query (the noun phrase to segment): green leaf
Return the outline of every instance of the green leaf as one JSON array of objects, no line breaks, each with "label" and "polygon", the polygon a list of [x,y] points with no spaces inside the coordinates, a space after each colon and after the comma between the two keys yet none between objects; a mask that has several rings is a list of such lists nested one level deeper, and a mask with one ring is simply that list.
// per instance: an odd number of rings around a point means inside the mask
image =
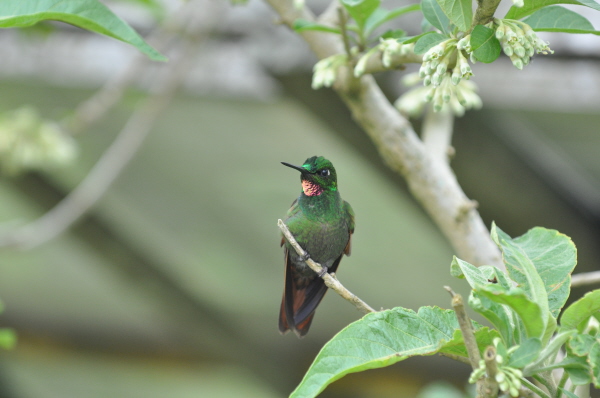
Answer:
[{"label": "green leaf", "polygon": [[15,347],[17,341],[17,337],[15,331],[11,329],[7,328],[3,328],[1,329],[0,330],[0,348],[9,349],[11,349]]},{"label": "green leaf", "polygon": [[473,17],[472,6],[472,0],[437,0],[437,2],[445,14],[454,25],[461,31],[466,32],[470,28]]},{"label": "green leaf", "polygon": [[512,354],[509,359],[508,366],[515,368],[521,369],[535,360],[538,356],[541,350],[542,346],[541,340],[537,338],[529,338],[522,343]]},{"label": "green leaf", "polygon": [[520,237],[512,239],[493,224],[492,229],[492,237],[501,249],[508,273],[517,284],[526,291],[530,298],[539,305],[543,312],[549,310],[554,318],[556,318],[567,299],[570,291],[570,276],[576,264],[576,248],[570,238],[556,231],[539,227],[533,228]]},{"label": "green leaf", "polygon": [[421,0],[421,9],[424,16],[427,21],[433,26],[441,31],[442,33],[449,34],[449,30],[448,27],[450,22],[447,16],[446,16],[436,0]]},{"label": "green leaf", "polygon": [[166,61],[165,57],[147,43],[125,22],[117,16],[98,0],[41,0],[33,1],[11,0],[1,0],[0,5],[0,28],[28,27],[44,20],[56,20],[70,24],[117,39],[132,45],[152,59],[158,61]]},{"label": "green leaf", "polygon": [[[515,323],[519,322],[515,315],[509,307],[503,305],[495,302],[478,292],[473,290],[468,301],[470,307],[490,321],[500,333],[504,340],[511,346],[517,343],[520,340],[515,340]],[[499,286],[509,289],[510,285],[506,280],[503,273],[495,267],[489,266],[476,267],[469,263],[454,257],[451,266],[451,274],[456,277],[465,278],[471,287],[475,289],[488,285],[492,285],[491,280],[497,279]]]},{"label": "green leaf", "polygon": [[560,6],[549,6],[537,11],[523,21],[529,25],[536,31],[559,32],[581,34],[591,34],[600,35],[600,31],[596,31],[591,23],[584,17],[577,13]]},{"label": "green leaf", "polygon": [[520,19],[532,14],[538,10],[550,5],[561,4],[572,4],[585,6],[600,11],[600,4],[593,0],[583,0],[579,1],[573,0],[525,0],[523,7],[512,6],[504,17],[506,19]]},{"label": "green leaf", "polygon": [[465,278],[471,287],[474,288],[490,283],[489,281],[494,277],[494,270],[488,266],[476,267],[473,265],[454,256],[451,265],[451,275],[458,278]]},{"label": "green leaf", "polygon": [[569,375],[571,382],[575,385],[584,385],[588,384],[592,382],[590,367],[585,358],[576,356],[570,352],[568,352],[567,357],[560,362],[560,364]]},{"label": "green leaf", "polygon": [[424,36],[427,35],[434,33],[436,32],[434,32],[428,31],[415,36],[409,37],[405,40],[404,39],[403,43],[407,44],[416,42]]},{"label": "green leaf", "polygon": [[[410,309],[398,308],[368,314],[361,319],[349,325],[337,334],[323,347],[301,382],[291,395],[291,398],[304,398],[315,397],[331,383],[350,373],[388,366],[395,363],[416,355],[431,355],[439,352],[450,353],[466,357],[466,351],[460,333],[455,332],[459,328],[454,311],[442,309],[438,307],[421,307],[417,313]],[[497,332],[474,323],[476,339],[484,346],[496,336]]]},{"label": "green leaf", "polygon": [[344,7],[357,24],[360,30],[363,30],[366,22],[369,17],[373,14],[380,4],[380,0],[341,0],[341,2]]},{"label": "green leaf", "polygon": [[596,388],[600,387],[600,339],[597,337],[584,334],[578,334],[569,340],[569,347],[574,355],[585,358],[590,370],[592,381]]},{"label": "green leaf", "polygon": [[501,47],[500,43],[496,37],[493,29],[477,24],[471,33],[470,43],[474,53],[475,58],[479,61],[485,63],[490,63],[496,60],[499,56],[501,52]]},{"label": "green leaf", "polygon": [[307,31],[319,31],[338,34],[341,34],[341,30],[338,28],[327,26],[303,19],[296,19],[293,23],[293,29],[298,32]]},{"label": "green leaf", "polygon": [[516,316],[509,307],[497,303],[489,299],[485,296],[473,290],[468,301],[470,307],[491,322],[494,327],[498,330],[504,341],[511,346],[518,343],[520,340],[515,338],[515,334],[519,331],[515,329],[515,320],[513,320],[513,313],[515,318]]},{"label": "green leaf", "polygon": [[587,323],[588,319],[592,316],[600,312],[600,289],[586,293],[583,297],[576,301],[566,308],[561,316],[560,324],[562,328],[569,329],[575,329],[583,323]]},{"label": "green leaf", "polygon": [[423,54],[436,45],[448,39],[448,37],[442,34],[435,32],[429,32],[422,35],[416,42],[414,49],[415,54]]},{"label": "green leaf", "polygon": [[367,19],[365,23],[365,31],[368,36],[375,29],[384,23],[402,15],[407,13],[416,11],[420,10],[420,4],[414,4],[390,10],[388,10],[381,8],[377,8]]},{"label": "green leaf", "polygon": [[474,290],[483,296],[496,303],[505,305],[511,308],[519,317],[524,326],[527,333],[527,337],[536,337],[541,339],[544,335],[547,320],[544,316],[543,312],[538,304],[530,299],[522,289],[518,288],[514,288],[507,290],[500,286],[496,285],[486,285]]},{"label": "green leaf", "polygon": [[[406,36],[406,32],[403,30],[397,29],[399,30],[389,30],[383,33],[380,37],[383,39],[396,39],[400,42],[404,42],[407,37]],[[401,39],[403,40],[398,40]]]}]

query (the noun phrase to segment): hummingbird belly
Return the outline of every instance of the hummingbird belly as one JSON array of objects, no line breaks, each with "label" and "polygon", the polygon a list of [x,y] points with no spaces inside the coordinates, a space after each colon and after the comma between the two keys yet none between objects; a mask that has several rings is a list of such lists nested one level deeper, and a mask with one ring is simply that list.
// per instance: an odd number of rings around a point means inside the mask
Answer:
[{"label": "hummingbird belly", "polygon": [[[300,224],[291,219],[286,224],[302,248],[310,254],[312,260],[330,269],[332,264],[337,258],[341,256],[348,242],[349,238],[348,226],[344,220],[339,220],[336,222],[321,222],[304,219]],[[291,259],[299,272],[311,277],[314,272],[297,256],[291,256]],[[295,251],[289,245],[288,250]]]}]

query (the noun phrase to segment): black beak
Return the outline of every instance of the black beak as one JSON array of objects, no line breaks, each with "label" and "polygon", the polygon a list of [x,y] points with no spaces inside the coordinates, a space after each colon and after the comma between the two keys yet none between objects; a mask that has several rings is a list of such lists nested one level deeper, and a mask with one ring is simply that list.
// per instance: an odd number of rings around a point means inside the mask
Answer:
[{"label": "black beak", "polygon": [[286,166],[297,170],[301,172],[301,173],[305,173],[308,171],[302,167],[290,164],[285,162],[281,162],[282,164]]}]

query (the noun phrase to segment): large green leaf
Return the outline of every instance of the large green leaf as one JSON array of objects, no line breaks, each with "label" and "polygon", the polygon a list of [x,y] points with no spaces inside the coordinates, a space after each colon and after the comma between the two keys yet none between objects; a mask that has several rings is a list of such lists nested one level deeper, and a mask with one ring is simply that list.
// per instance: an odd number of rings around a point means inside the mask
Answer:
[{"label": "large green leaf", "polygon": [[458,27],[459,30],[465,32],[470,28],[473,17],[472,6],[472,0],[437,0],[437,2],[445,14],[454,25]]},{"label": "large green leaf", "polygon": [[577,13],[560,6],[549,6],[535,12],[523,21],[531,26],[532,29],[536,31],[559,32],[581,34],[591,34],[600,35],[600,31],[596,31],[591,23],[584,17]]},{"label": "large green leaf", "polygon": [[471,33],[470,43],[475,57],[479,62],[490,63],[496,60],[499,56],[501,51],[501,47],[500,43],[496,37],[493,29],[478,24]]},{"label": "large green leaf", "polygon": [[402,15],[407,13],[416,11],[420,10],[420,4],[413,4],[411,5],[405,6],[390,10],[387,10],[380,7],[375,10],[367,19],[365,23],[365,31],[368,36],[375,29],[384,23]]},{"label": "large green leaf", "polygon": [[355,21],[361,30],[363,29],[368,18],[373,14],[380,4],[380,0],[341,0],[342,4]]},{"label": "large green leaf", "polygon": [[575,0],[525,0],[523,7],[512,6],[507,13],[504,18],[509,19],[520,19],[532,14],[537,11],[547,6],[559,4],[570,4],[586,6],[596,10],[600,11],[600,4],[593,0],[583,0],[579,1]]},{"label": "large green leaf", "polygon": [[505,305],[511,308],[519,317],[527,333],[527,337],[531,337],[542,338],[546,329],[547,319],[538,304],[529,298],[527,294],[520,288],[512,288],[508,290],[499,285],[489,284],[473,290],[478,293],[496,303]]},{"label": "large green leaf", "polygon": [[[449,353],[467,357],[461,334],[456,332],[459,327],[453,310],[445,310],[438,307],[421,307],[417,313],[410,309],[398,308],[368,314],[361,319],[349,325],[332,338],[322,349],[299,385],[289,397],[298,398],[315,397],[331,383],[350,373],[376,368],[384,367],[416,355],[431,355],[437,353]],[[498,333],[474,323],[475,335],[479,345],[483,347],[489,344]]]},{"label": "large green leaf", "polygon": [[165,62],[165,57],[147,43],[125,22],[113,13],[107,7],[97,0],[38,0],[34,1],[12,0],[1,0],[0,5],[0,28],[28,27],[44,20],[56,20],[77,26],[81,28],[112,37],[132,45],[152,59]]},{"label": "large green leaf", "polygon": [[576,264],[576,248],[570,238],[554,230],[537,227],[530,230],[525,234],[517,238],[513,239],[493,224],[492,229],[492,237],[501,249],[509,275],[521,288],[525,290],[530,298],[538,304],[543,312],[549,311],[555,319],[569,296],[571,274]]},{"label": "large green leaf", "polygon": [[599,313],[600,311],[600,289],[598,289],[587,293],[581,298],[573,303],[562,312],[560,324],[562,328],[569,329],[574,329],[579,327],[582,323],[586,322],[590,317]]},{"label": "large green leaf", "polygon": [[421,9],[424,16],[427,21],[433,26],[438,29],[443,33],[448,34],[449,32],[449,25],[450,21],[443,11],[439,5],[436,0],[421,0]]}]

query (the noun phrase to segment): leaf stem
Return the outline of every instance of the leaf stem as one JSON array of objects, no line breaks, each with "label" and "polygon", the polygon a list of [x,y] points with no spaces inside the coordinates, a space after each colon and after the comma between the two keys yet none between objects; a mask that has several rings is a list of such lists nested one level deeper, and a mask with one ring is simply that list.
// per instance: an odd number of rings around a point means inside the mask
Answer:
[{"label": "leaf stem", "polygon": [[353,65],[354,64],[352,56],[348,33],[347,28],[347,20],[345,12],[342,7],[338,7],[337,9],[341,34],[343,41],[345,51],[348,57],[348,61]]},{"label": "leaf stem", "polygon": [[537,374],[532,376],[533,378],[545,387],[546,387],[548,391],[551,396],[555,396],[556,394],[556,384],[552,376],[551,372],[545,372],[542,374]]},{"label": "leaf stem", "polygon": [[551,398],[548,394],[531,382],[524,377],[520,379],[523,385],[525,386],[536,394],[541,398]]},{"label": "leaf stem", "polygon": [[[350,302],[360,311],[365,314],[377,311],[366,303],[343,286],[338,280],[338,279],[327,272],[324,272],[324,268],[309,257],[305,262],[309,267],[319,275],[324,274],[320,277],[324,280],[326,286],[333,290],[345,299]],[[286,239],[295,250],[299,256],[306,257],[308,253],[299,245],[283,221],[279,218],[278,222],[278,226]]]},{"label": "leaf stem", "polygon": [[563,390],[569,377],[568,373],[564,370],[563,369],[563,374],[559,382],[557,390],[556,398],[561,398],[563,393]]}]

